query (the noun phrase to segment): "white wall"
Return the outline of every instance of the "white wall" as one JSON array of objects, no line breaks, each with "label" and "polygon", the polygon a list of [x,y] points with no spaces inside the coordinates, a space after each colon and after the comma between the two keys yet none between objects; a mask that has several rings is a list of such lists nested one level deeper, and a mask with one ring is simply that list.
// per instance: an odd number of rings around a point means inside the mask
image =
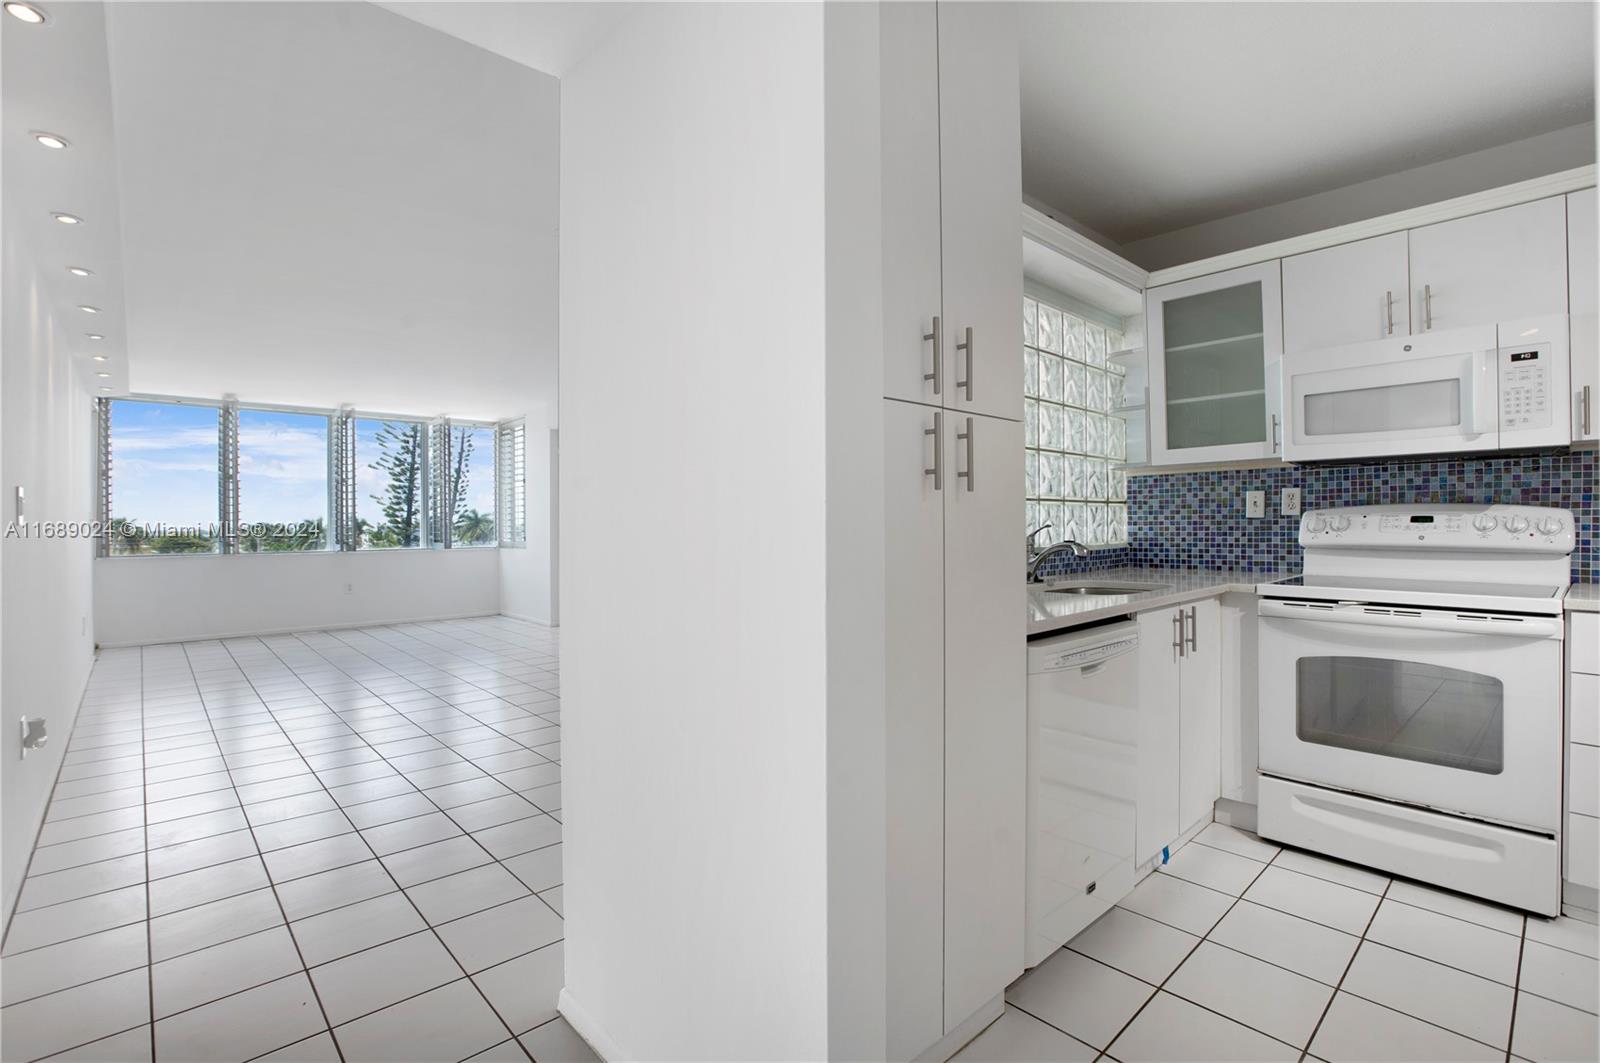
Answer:
[{"label": "white wall", "polygon": [[[0,731],[0,793],[4,913],[11,912],[92,663],[90,580],[92,540],[6,537],[0,540],[0,696],[5,710]],[[58,341],[61,328],[33,248],[24,242],[30,227],[17,216],[25,204],[7,194],[3,224],[3,366],[0,370],[0,481],[5,522],[15,520],[14,488],[25,487],[27,521],[86,521],[93,518],[91,402],[69,351]],[[18,716],[44,716],[51,743],[21,761]]]},{"label": "white wall", "polygon": [[557,429],[531,414],[525,422],[526,541],[524,546],[504,548],[500,551],[500,611],[508,615],[553,626],[559,624],[559,601],[557,591],[558,526],[558,471]]},{"label": "white wall", "polygon": [[1150,271],[1432,203],[1596,162],[1596,125],[1590,122],[1312,195],[1131,242],[1112,249]]},{"label": "white wall", "polygon": [[823,5],[702,4],[641,6],[562,81],[560,579],[563,649],[566,922],[564,1014],[603,1051],[625,1059],[819,1059],[830,1055],[829,769],[827,497]]},{"label": "white wall", "polygon": [[499,550],[463,548],[448,550],[367,551],[219,556],[153,556],[101,558],[94,561],[95,637],[102,646],[136,645],[191,639],[499,613]]}]

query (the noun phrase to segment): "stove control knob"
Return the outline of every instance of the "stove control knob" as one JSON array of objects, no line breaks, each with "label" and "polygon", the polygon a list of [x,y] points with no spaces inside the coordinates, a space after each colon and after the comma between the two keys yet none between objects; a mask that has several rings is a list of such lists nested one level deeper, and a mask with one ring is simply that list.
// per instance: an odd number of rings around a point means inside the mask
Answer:
[{"label": "stove control knob", "polygon": [[1473,519],[1473,528],[1480,532],[1489,532],[1495,529],[1498,524],[1498,519],[1493,514],[1487,513],[1481,513]]},{"label": "stove control knob", "polygon": [[1527,517],[1515,514],[1505,518],[1504,523],[1507,530],[1514,534],[1520,534],[1528,530],[1530,523]]},{"label": "stove control knob", "polygon": [[1349,516],[1339,515],[1329,518],[1329,524],[1332,530],[1336,533],[1340,533],[1346,530],[1350,527],[1351,522]]},{"label": "stove control knob", "polygon": [[1557,518],[1551,517],[1547,517],[1539,520],[1537,524],[1538,531],[1542,534],[1549,536],[1553,536],[1559,534],[1564,528],[1563,522]]},{"label": "stove control knob", "polygon": [[1307,516],[1306,521],[1307,530],[1313,533],[1319,533],[1326,527],[1327,521],[1319,514],[1314,513]]}]

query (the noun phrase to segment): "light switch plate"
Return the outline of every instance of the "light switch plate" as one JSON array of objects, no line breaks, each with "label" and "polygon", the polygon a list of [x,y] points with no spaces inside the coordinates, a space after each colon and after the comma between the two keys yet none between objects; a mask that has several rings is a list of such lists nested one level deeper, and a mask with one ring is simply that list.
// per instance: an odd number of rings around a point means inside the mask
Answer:
[{"label": "light switch plate", "polygon": [[1261,490],[1246,491],[1246,518],[1263,518],[1265,514],[1265,492]]},{"label": "light switch plate", "polygon": [[1281,492],[1281,515],[1292,516],[1301,514],[1301,490],[1297,488],[1283,488]]}]

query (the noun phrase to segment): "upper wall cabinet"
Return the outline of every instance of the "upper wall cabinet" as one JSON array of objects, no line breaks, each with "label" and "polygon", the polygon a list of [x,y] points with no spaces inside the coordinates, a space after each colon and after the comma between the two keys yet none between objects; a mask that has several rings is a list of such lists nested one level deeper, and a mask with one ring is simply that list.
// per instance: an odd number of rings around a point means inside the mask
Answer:
[{"label": "upper wall cabinet", "polygon": [[884,395],[889,397],[1017,420],[1022,416],[1020,213],[1020,81],[1015,8],[1009,4],[911,2],[881,5],[880,34],[884,257]]},{"label": "upper wall cabinet", "polygon": [[1554,197],[1409,230],[1409,245],[1412,333],[1567,312],[1567,233],[1565,197]]},{"label": "upper wall cabinet", "polygon": [[1410,333],[1407,232],[1402,231],[1283,258],[1282,262],[1284,353],[1346,345]]},{"label": "upper wall cabinet", "polygon": [[1597,266],[1597,189],[1591,188],[1570,194],[1567,198],[1571,363],[1574,404],[1572,423],[1574,440],[1600,438],[1600,339],[1597,335],[1597,315],[1600,309],[1600,270]]},{"label": "upper wall cabinet", "polygon": [[1148,352],[1151,455],[1153,465],[1234,460],[1268,457],[1279,452],[1281,441],[1278,386],[1282,348],[1282,303],[1279,262],[1269,262],[1146,290],[1146,335]]}]

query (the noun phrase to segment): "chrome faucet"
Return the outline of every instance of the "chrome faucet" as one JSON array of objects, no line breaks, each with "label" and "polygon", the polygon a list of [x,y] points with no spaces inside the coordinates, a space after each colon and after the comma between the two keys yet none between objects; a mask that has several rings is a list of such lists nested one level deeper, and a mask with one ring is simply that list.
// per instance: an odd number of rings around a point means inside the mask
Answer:
[{"label": "chrome faucet", "polygon": [[1046,560],[1063,551],[1070,551],[1075,558],[1086,557],[1089,552],[1087,548],[1075,540],[1068,539],[1054,544],[1031,555],[1027,570],[1027,582],[1031,583],[1042,582],[1037,572]]}]

